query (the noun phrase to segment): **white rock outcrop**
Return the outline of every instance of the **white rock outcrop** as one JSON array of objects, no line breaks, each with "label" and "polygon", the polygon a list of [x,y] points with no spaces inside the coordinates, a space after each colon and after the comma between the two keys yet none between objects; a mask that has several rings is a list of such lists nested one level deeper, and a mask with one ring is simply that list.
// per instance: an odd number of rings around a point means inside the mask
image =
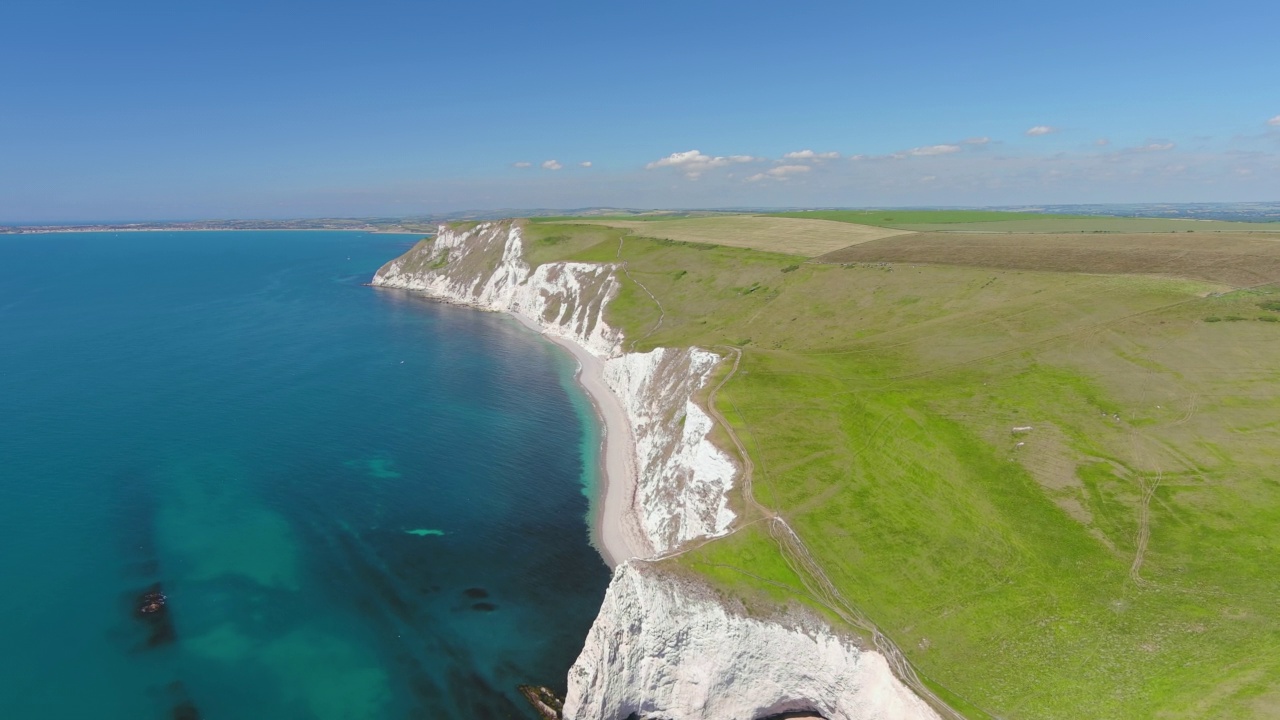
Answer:
[{"label": "white rock outcrop", "polygon": [[660,348],[647,353],[622,353],[622,333],[605,322],[604,308],[620,289],[616,264],[555,262],[532,268],[526,263],[520,226],[510,221],[481,224],[466,231],[454,231],[443,225],[435,240],[424,240],[404,255],[384,265],[374,277],[373,285],[418,291],[435,298],[490,311],[509,312],[540,328],[544,333],[574,341],[603,361],[605,382],[622,403],[631,425],[637,480],[633,512],[652,552],[661,556],[693,538],[726,534],[735,516],[727,502],[737,469],[731,459],[708,439],[713,421],[692,399],[711,376],[721,357],[701,349]]},{"label": "white rock outcrop", "polygon": [[814,712],[829,720],[938,720],[938,714],[893,676],[882,654],[860,650],[852,639],[835,635],[821,622],[797,613],[779,620],[758,620],[699,585],[672,577],[646,564],[631,562],[618,567],[582,653],[569,673],[564,720],[624,720],[631,716],[672,720],[753,720],[787,712]]},{"label": "white rock outcrop", "polygon": [[606,360],[603,373],[607,384],[621,402],[632,427],[637,474],[635,509],[650,545],[658,556],[674,550],[688,541],[701,536],[717,536],[727,533],[735,516],[728,504],[728,493],[738,469],[728,456],[708,440],[714,421],[692,398],[709,380],[721,358],[716,354],[697,349],[659,348],[647,353],[628,353]]},{"label": "white rock outcrop", "polygon": [[517,314],[540,327],[545,333],[573,340],[603,359],[619,353],[622,333],[603,322],[604,305],[615,296],[619,286],[614,265],[585,263],[547,263],[532,269],[524,260],[520,228],[512,223],[483,223],[467,231],[454,231],[443,225],[435,238],[422,241],[404,255],[384,265],[375,275],[373,285],[418,291],[435,298],[484,310]]},{"label": "white rock outcrop", "polygon": [[[624,720],[631,716],[670,720],[753,720],[781,713],[811,711],[831,720],[937,720],[937,715],[894,676],[880,653],[862,650],[853,639],[837,635],[823,622],[799,612],[778,619],[760,620],[693,580],[677,579],[640,560],[618,565],[583,651],[570,672],[565,720]],[[623,352],[623,334],[605,321],[605,306],[620,290],[619,265],[560,262],[531,267],[525,262],[520,224],[504,220],[461,231],[442,226],[439,233],[377,271],[374,285],[419,291],[437,299],[517,315],[549,335],[573,341],[603,362],[603,381],[618,399],[630,425],[636,483],[630,512],[654,555],[666,554],[695,538],[727,534],[735,518],[727,497],[739,469],[709,438],[714,422],[694,399],[710,380],[721,357],[701,349],[660,348],[644,353]]]}]

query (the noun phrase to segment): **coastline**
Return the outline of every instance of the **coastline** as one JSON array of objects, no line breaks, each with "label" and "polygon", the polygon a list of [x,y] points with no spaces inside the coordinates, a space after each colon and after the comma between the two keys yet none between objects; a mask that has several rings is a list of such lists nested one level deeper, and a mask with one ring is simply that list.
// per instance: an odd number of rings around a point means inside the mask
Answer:
[{"label": "coastline", "polygon": [[604,380],[604,362],[573,340],[544,332],[535,322],[513,311],[511,316],[527,328],[566,350],[577,362],[576,382],[587,394],[601,427],[601,449],[595,515],[591,524],[591,541],[611,570],[630,559],[647,557],[651,554],[632,514],[636,489],[635,451],[631,425],[619,400]]},{"label": "coastline", "polygon": [[[697,348],[658,348],[646,353],[622,353],[622,332],[604,322],[604,306],[618,292],[617,264],[567,262],[527,266],[518,222],[482,223],[459,233],[442,226],[435,242],[422,242],[381,268],[370,285],[414,291],[442,302],[502,313],[564,348],[576,361],[575,381],[590,401],[602,435],[581,440],[601,446],[589,515],[590,542],[613,573],[600,612],[570,673],[562,715],[575,720],[631,716],[646,707],[687,718],[776,716],[779,712],[815,711],[832,718],[888,717],[939,720],[895,675],[885,657],[830,627],[815,614],[813,626],[799,626],[783,617],[758,617],[742,602],[647,562],[629,562],[671,552],[699,538],[724,535],[736,517],[728,501],[741,467],[710,438],[716,420],[695,402],[724,356]],[[585,414],[580,396],[574,396],[575,415]]]},{"label": "coastline", "polygon": [[82,233],[125,233],[148,232],[360,232],[369,234],[427,236],[436,234],[429,231],[383,230],[364,228],[111,228],[85,227],[25,228],[18,230],[9,229],[5,226],[0,226],[0,235],[32,235]]}]

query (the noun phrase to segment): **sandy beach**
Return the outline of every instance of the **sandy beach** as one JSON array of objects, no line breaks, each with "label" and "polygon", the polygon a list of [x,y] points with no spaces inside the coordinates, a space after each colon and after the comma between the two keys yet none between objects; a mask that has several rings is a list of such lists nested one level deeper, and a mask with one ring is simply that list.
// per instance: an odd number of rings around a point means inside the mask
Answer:
[{"label": "sandy beach", "polygon": [[602,424],[601,470],[592,536],[592,541],[609,567],[613,568],[629,559],[652,555],[633,511],[636,477],[632,432],[625,411],[613,391],[606,385],[603,374],[604,363],[574,341],[545,333],[527,318],[511,313],[524,325],[564,348],[577,360],[579,367],[576,379],[587,393]]}]

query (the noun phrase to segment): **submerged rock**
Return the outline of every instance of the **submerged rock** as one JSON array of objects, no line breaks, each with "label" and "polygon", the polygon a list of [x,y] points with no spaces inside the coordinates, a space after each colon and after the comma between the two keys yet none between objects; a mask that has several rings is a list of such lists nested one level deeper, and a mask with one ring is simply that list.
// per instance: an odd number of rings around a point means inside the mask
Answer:
[{"label": "submerged rock", "polygon": [[517,689],[531,705],[542,720],[561,720],[561,711],[563,707],[563,702],[551,689],[544,686],[526,685],[518,685]]},{"label": "submerged rock", "polygon": [[160,583],[155,583],[140,594],[134,603],[135,615],[148,625],[148,634],[146,646],[152,648],[172,643],[176,640],[176,631],[168,610],[168,598],[161,591]]}]

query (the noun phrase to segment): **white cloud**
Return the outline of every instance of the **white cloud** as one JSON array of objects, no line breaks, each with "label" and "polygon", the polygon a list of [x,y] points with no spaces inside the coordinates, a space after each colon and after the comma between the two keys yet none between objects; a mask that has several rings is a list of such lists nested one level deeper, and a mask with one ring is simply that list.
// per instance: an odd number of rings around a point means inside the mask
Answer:
[{"label": "white cloud", "polygon": [[1034,137],[1046,135],[1054,133],[1058,131],[1057,128],[1044,125],[1038,125],[1032,127],[1025,131],[1025,135]]},{"label": "white cloud", "polygon": [[753,162],[756,158],[746,155],[718,156],[712,157],[695,150],[674,153],[664,158],[647,164],[645,168],[649,170],[665,167],[675,167],[691,179],[696,179],[707,170],[735,163]]},{"label": "white cloud", "polygon": [[530,162],[522,161],[517,162],[513,163],[513,167],[518,168],[528,168],[532,165]]},{"label": "white cloud", "polygon": [[556,170],[562,169],[563,165],[556,160],[552,159],[550,160],[544,161],[541,165],[542,168],[555,171]]},{"label": "white cloud", "polygon": [[578,164],[582,167],[587,168],[588,168],[592,167],[593,163],[590,161],[584,161]]},{"label": "white cloud", "polygon": [[841,153],[835,151],[818,153],[810,149],[805,150],[790,152],[783,155],[783,159],[796,160],[817,160],[838,159]]},{"label": "white cloud", "polygon": [[973,137],[963,140],[964,144],[982,146],[989,144],[992,138],[985,136],[980,137]]},{"label": "white cloud", "polygon": [[1171,142],[1166,143],[1152,143],[1134,148],[1133,151],[1138,152],[1161,152],[1171,150],[1175,147],[1175,143]]},{"label": "white cloud", "polygon": [[746,179],[750,182],[756,182],[767,179],[784,180],[790,175],[809,172],[812,168],[807,165],[781,165],[764,172],[753,175]]},{"label": "white cloud", "polygon": [[917,147],[898,154],[915,157],[922,157],[944,155],[960,152],[962,149],[959,145],[945,144]]},{"label": "white cloud", "polygon": [[1098,138],[1094,143],[1095,146],[1102,147],[1110,146],[1111,142],[1108,138]]},{"label": "white cloud", "polygon": [[1270,118],[1266,123],[1267,125],[1275,127],[1280,127],[1280,115]]}]

